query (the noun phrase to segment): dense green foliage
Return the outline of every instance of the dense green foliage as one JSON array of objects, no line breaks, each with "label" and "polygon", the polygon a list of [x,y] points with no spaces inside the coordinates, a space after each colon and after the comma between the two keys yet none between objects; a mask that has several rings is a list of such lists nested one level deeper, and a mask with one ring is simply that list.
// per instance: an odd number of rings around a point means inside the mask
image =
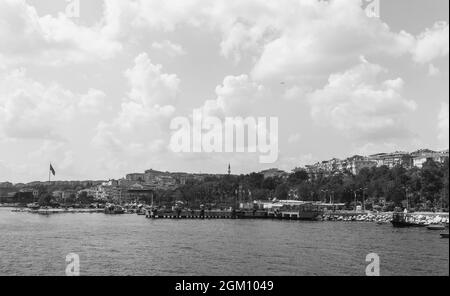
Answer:
[{"label": "dense green foliage", "polygon": [[213,204],[227,206],[240,202],[255,200],[290,199],[296,199],[308,201],[322,201],[339,203],[354,204],[355,198],[359,204],[363,199],[369,204],[388,204],[392,206],[406,206],[405,201],[407,200],[409,206],[418,209],[448,208],[449,194],[449,173],[448,160],[443,164],[437,163],[430,160],[421,169],[415,168],[408,170],[401,167],[390,168],[384,167],[364,169],[356,176],[349,173],[341,173],[330,176],[322,175],[310,177],[307,172],[301,169],[296,170],[285,178],[264,178],[263,174],[253,173],[248,175],[216,177],[207,178],[204,182],[190,182],[174,191],[162,191],[156,193],[158,201],[164,203],[172,203],[176,201],[183,201],[188,204],[194,206],[201,204]]}]

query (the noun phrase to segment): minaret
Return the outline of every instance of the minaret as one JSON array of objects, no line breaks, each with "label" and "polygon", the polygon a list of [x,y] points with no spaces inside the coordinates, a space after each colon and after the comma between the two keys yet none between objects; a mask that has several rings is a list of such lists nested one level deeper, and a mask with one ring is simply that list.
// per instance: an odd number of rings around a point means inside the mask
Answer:
[{"label": "minaret", "polygon": [[231,175],[231,164],[229,164],[228,169],[228,175]]}]

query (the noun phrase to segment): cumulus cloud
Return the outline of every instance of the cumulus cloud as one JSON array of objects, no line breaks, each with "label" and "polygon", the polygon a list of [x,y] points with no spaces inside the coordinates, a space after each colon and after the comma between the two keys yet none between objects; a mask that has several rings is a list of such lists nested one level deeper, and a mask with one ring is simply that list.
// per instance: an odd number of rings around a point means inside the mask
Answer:
[{"label": "cumulus cloud", "polygon": [[350,66],[356,62],[361,54],[367,55],[378,54],[392,55],[397,56],[406,53],[414,41],[414,37],[406,32],[395,33],[391,31],[389,27],[379,19],[369,18],[361,8],[361,1],[357,0],[346,1],[337,0],[333,1],[299,1],[293,7],[291,13],[284,11],[282,20],[284,20],[281,33],[279,37],[265,44],[263,53],[254,68],[252,74],[257,79],[306,79],[326,75]]},{"label": "cumulus cloud", "polygon": [[72,121],[76,113],[81,111],[80,105],[84,105],[83,101],[102,92],[92,89],[85,95],[76,94],[55,83],[45,85],[34,80],[28,77],[24,69],[19,69],[0,77],[0,131],[7,137],[21,139],[50,139],[63,140],[63,134],[60,130],[62,125]]},{"label": "cumulus cloud", "polygon": [[180,81],[178,77],[174,74],[162,73],[162,65],[153,64],[146,53],[142,53],[134,59],[134,67],[126,71],[125,74],[131,88],[129,95],[130,100],[146,107],[152,107],[156,105],[167,105],[174,102],[178,94]]},{"label": "cumulus cloud", "polygon": [[[123,100],[120,110],[114,120],[109,123],[101,122],[97,127],[97,133],[93,140],[94,144],[107,152],[107,156],[112,160],[110,169],[115,169],[123,167],[132,168],[132,164],[142,162],[143,157],[150,161],[151,157],[147,154],[152,153],[156,157],[157,153],[163,153],[167,146],[169,134],[169,123],[176,109],[172,104],[176,102],[179,91],[180,79],[174,74],[164,73],[162,66],[153,64],[146,53],[142,53],[135,58],[133,66],[124,73],[130,87],[128,94]],[[123,159],[132,159],[128,163]]]},{"label": "cumulus cloud", "polygon": [[252,81],[248,75],[243,74],[239,76],[229,76],[225,77],[222,85],[217,86],[215,91],[217,96],[215,100],[209,100],[205,102],[203,109],[207,115],[216,116],[246,116],[255,111],[255,104],[260,104],[264,96],[264,87],[256,82]]},{"label": "cumulus cloud", "polygon": [[311,115],[317,123],[335,128],[350,137],[361,139],[380,140],[394,138],[402,138],[411,136],[403,120],[405,115],[416,109],[416,102],[403,98],[401,93],[404,83],[401,78],[391,80],[381,81],[377,78],[386,70],[380,66],[363,61],[361,64],[344,72],[331,75],[327,85],[322,89],[315,91],[309,95],[309,102],[312,108]]},{"label": "cumulus cloud", "polygon": [[114,40],[114,36],[103,30],[101,25],[96,25],[92,27],[87,27],[75,24],[72,20],[62,13],[55,17],[49,15],[39,16],[35,8],[22,0],[6,0],[0,2],[0,19],[2,20],[0,28],[0,62],[2,58],[6,64],[29,63],[35,63],[49,65],[57,65],[69,62],[77,62],[96,59],[110,58],[122,49],[121,44]]},{"label": "cumulus cloud", "polygon": [[[8,0],[0,2],[0,17],[4,24],[0,28],[0,36],[3,41],[0,45],[0,60],[41,62],[45,60],[54,64],[81,61],[91,58],[100,59],[114,57],[133,38],[137,40],[140,30],[169,32],[185,26],[221,33],[220,54],[240,61],[243,55],[249,55],[257,61],[252,73],[255,79],[287,78],[322,75],[334,72],[340,67],[347,67],[361,55],[381,54],[400,55],[411,52],[416,62],[425,63],[437,57],[448,55],[448,23],[436,23],[432,29],[427,30],[416,38],[405,32],[394,33],[381,19],[368,18],[362,8],[360,0],[313,1],[309,0],[281,0],[276,2],[257,0],[240,1],[236,0],[189,0],[181,1],[173,0],[163,1],[145,0],[127,1],[113,0],[105,1],[103,15],[99,22],[89,27],[77,24],[63,14],[39,16],[34,7],[21,0]],[[152,48],[163,50],[173,56],[185,54],[181,46],[167,40],[153,43]]]},{"label": "cumulus cloud", "polygon": [[449,26],[447,22],[438,22],[430,29],[428,29],[417,37],[416,45],[411,50],[413,57],[414,61],[418,63],[425,64],[430,62],[437,58],[444,57],[448,56],[449,52]]}]

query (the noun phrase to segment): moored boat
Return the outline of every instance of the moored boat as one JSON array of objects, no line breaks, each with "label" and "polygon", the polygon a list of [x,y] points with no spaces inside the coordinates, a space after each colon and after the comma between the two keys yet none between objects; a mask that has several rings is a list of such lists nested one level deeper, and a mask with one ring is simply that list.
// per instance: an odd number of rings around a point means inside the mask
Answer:
[{"label": "moored boat", "polygon": [[426,229],[436,231],[441,231],[446,229],[445,225],[439,224],[432,224],[426,227],[428,228]]},{"label": "moored boat", "polygon": [[105,214],[123,214],[125,213],[125,209],[118,205],[110,204],[105,206]]},{"label": "moored boat", "polygon": [[441,238],[449,238],[449,233],[442,233],[441,236]]},{"label": "moored boat", "polygon": [[393,214],[393,218],[391,222],[393,226],[397,228],[414,227],[424,227],[425,225],[416,222],[412,216],[406,213],[398,212],[397,212]]},{"label": "moored boat", "polygon": [[27,205],[28,208],[32,210],[38,210],[40,209],[40,205],[39,204],[35,202],[36,203],[31,203]]}]

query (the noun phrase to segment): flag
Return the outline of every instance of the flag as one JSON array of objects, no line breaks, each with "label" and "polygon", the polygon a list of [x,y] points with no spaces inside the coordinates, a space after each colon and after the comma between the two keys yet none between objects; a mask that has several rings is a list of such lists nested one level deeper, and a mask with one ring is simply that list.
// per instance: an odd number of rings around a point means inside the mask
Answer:
[{"label": "flag", "polygon": [[53,175],[54,177],[55,175],[55,171],[51,164],[50,165],[50,170]]}]

